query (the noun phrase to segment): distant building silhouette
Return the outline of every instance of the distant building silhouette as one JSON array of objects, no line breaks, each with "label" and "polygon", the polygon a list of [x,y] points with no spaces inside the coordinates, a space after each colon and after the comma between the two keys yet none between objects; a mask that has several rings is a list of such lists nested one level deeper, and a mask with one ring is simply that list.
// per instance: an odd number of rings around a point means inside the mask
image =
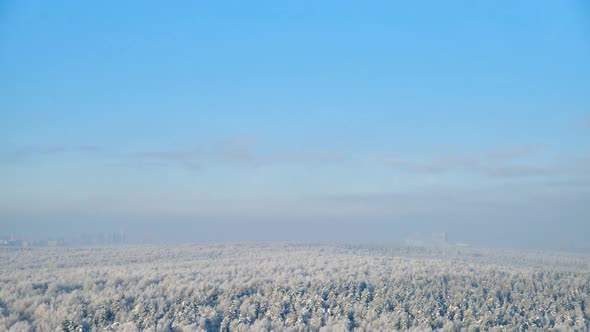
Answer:
[{"label": "distant building silhouette", "polygon": [[438,232],[440,233],[422,234],[415,234],[405,240],[405,244],[408,246],[428,247],[443,246],[447,246],[449,245],[448,241],[448,237],[446,232]]},{"label": "distant building silhouette", "polygon": [[446,232],[441,232],[439,233],[433,233],[432,236],[432,240],[436,242],[448,244],[448,237]]}]

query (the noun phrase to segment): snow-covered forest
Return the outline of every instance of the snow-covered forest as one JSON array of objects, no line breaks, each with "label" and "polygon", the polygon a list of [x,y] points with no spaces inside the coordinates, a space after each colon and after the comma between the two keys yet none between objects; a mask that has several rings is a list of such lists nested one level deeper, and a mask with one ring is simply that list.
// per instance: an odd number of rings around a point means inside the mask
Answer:
[{"label": "snow-covered forest", "polygon": [[54,248],[0,249],[0,331],[331,331],[391,331],[395,330],[490,331],[534,331],[539,330],[586,331],[590,326],[590,257],[582,254],[481,249],[462,247],[424,248],[399,248],[335,245],[285,244],[210,244],[189,246],[139,246],[100,248]]}]

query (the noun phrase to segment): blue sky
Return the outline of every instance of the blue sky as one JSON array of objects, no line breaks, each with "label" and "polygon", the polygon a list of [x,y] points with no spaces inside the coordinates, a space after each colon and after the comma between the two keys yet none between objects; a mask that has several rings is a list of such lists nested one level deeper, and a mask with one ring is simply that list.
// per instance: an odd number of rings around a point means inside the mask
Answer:
[{"label": "blue sky", "polygon": [[212,240],[274,240],[387,241],[415,232],[448,231],[457,241],[510,246],[555,247],[582,244],[590,233],[589,184],[590,103],[590,7],[582,1],[498,1],[477,4],[466,2],[294,2],[144,2],[5,1],[0,4],[0,229],[25,236],[119,229],[149,239]]}]

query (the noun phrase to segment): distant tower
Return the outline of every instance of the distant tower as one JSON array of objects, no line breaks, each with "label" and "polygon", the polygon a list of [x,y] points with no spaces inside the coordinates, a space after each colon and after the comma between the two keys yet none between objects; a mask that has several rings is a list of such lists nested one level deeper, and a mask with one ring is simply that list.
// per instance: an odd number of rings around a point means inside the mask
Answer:
[{"label": "distant tower", "polygon": [[433,241],[440,244],[447,244],[448,242],[448,237],[446,232],[439,232],[441,233],[436,233],[432,234]]},{"label": "distant tower", "polygon": [[119,232],[119,243],[121,244],[125,244],[126,242],[126,234],[123,229],[120,229]]}]

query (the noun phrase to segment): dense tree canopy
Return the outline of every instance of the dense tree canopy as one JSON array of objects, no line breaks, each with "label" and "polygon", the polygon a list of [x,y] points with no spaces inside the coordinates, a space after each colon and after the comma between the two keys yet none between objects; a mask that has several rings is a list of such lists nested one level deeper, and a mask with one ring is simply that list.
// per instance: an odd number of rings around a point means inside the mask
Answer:
[{"label": "dense tree canopy", "polygon": [[584,255],[449,247],[439,248],[395,248],[330,245],[276,244],[229,244],[167,247],[56,248],[0,249],[0,331],[181,331],[330,331],[363,330],[370,331],[415,330],[469,331],[538,330],[584,331],[590,328],[590,258]]}]

